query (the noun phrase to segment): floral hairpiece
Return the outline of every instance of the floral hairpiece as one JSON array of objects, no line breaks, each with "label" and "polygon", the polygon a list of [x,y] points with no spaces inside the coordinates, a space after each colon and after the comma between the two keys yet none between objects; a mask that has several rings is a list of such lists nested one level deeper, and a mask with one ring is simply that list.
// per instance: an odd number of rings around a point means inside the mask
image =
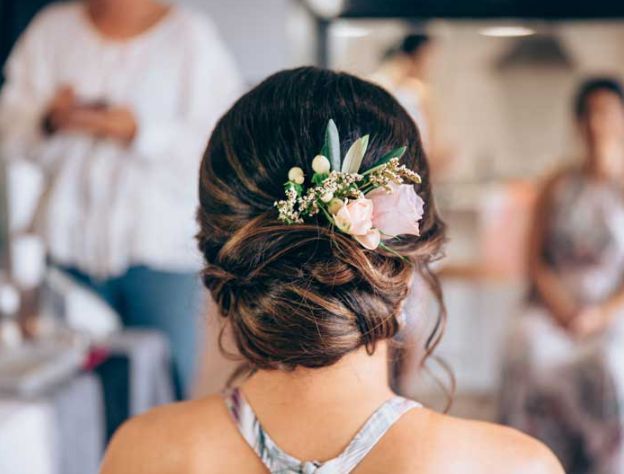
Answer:
[{"label": "floral hairpiece", "polygon": [[423,214],[424,202],[416,193],[412,185],[404,182],[421,183],[419,175],[399,163],[406,150],[405,146],[394,149],[383,156],[369,169],[360,173],[360,167],[368,146],[369,134],[357,139],[349,149],[343,160],[341,160],[339,134],[334,121],[330,119],[326,129],[324,145],[320,153],[312,161],[313,174],[308,184],[303,170],[299,167],[292,167],[288,173],[288,180],[284,185],[286,199],[275,202],[279,220],[287,224],[299,224],[304,222],[304,218],[322,214],[328,221],[342,232],[351,235],[363,246],[368,249],[382,248],[390,250],[382,241],[404,234],[419,235],[419,223]]}]

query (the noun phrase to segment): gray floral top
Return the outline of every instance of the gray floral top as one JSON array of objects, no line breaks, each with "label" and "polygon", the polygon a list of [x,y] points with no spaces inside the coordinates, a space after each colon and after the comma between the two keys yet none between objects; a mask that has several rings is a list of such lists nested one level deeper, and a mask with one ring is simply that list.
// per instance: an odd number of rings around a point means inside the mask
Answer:
[{"label": "gray floral top", "polygon": [[281,450],[264,430],[252,409],[238,389],[233,389],[225,396],[227,406],[243,437],[254,450],[271,473],[290,474],[345,474],[351,472],[366,456],[394,423],[406,412],[421,405],[416,402],[396,396],[386,402],[375,411],[356,435],[342,454],[335,458],[326,462],[310,461],[301,461]]},{"label": "gray floral top", "polygon": [[589,178],[585,176],[579,171],[571,171],[554,185],[552,212],[545,243],[545,256],[571,293],[577,297],[579,305],[597,303],[611,296],[624,283],[624,190],[614,182]]}]

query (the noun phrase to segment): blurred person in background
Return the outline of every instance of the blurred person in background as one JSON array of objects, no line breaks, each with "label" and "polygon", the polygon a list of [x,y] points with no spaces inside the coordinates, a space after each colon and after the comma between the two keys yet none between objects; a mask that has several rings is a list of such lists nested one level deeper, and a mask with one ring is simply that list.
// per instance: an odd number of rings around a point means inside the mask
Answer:
[{"label": "blurred person in background", "polygon": [[434,122],[431,92],[428,84],[432,62],[435,55],[435,41],[426,34],[411,34],[404,37],[400,44],[390,49],[385,55],[380,67],[369,79],[380,85],[393,94],[417,124],[426,150],[431,160],[432,170],[436,176],[445,169],[450,159],[450,151],[442,149],[439,143]]},{"label": "blurred person in background", "polygon": [[429,95],[427,84],[431,60],[433,55],[433,44],[431,38],[425,34],[410,34],[404,38],[398,46],[392,48],[387,52],[379,69],[371,76],[372,80],[385,88],[392,93],[406,109],[418,126],[425,146],[429,146],[429,130],[430,122],[428,105]]},{"label": "blurred person in background", "polygon": [[578,131],[584,142],[583,159],[579,165],[560,170],[545,182],[536,206],[530,245],[530,279],[533,291],[531,304],[512,334],[503,382],[501,402],[502,421],[544,440],[558,454],[568,473],[620,473],[624,471],[624,320],[624,92],[616,79],[600,78],[585,83],[579,91],[574,105]]},{"label": "blurred person in background", "polygon": [[48,178],[36,224],[46,241],[50,260],[99,294],[116,309],[127,326],[156,328],[167,334],[172,345],[178,396],[188,393],[194,371],[201,298],[196,272],[200,263],[194,247],[196,191],[196,180],[202,151],[215,121],[241,91],[239,76],[211,21],[196,12],[147,0],[91,0],[55,4],[41,11],[17,43],[6,65],[6,81],[0,96],[0,131],[4,155],[10,159],[31,159],[40,165]]}]

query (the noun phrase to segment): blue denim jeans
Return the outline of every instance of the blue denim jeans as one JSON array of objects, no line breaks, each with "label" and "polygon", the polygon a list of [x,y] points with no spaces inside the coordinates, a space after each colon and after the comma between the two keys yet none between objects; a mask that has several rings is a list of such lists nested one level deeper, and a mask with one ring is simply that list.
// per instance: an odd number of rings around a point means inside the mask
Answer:
[{"label": "blue denim jeans", "polygon": [[186,398],[189,394],[195,373],[195,364],[201,331],[201,288],[199,276],[195,273],[187,273],[167,272],[151,269],[145,266],[132,266],[122,276],[106,279],[97,279],[76,269],[61,266],[59,267],[84,285],[90,288],[107,302],[118,312],[124,325],[130,327],[145,327],[162,331],[170,340],[174,364],[173,371],[174,382],[178,398]]}]

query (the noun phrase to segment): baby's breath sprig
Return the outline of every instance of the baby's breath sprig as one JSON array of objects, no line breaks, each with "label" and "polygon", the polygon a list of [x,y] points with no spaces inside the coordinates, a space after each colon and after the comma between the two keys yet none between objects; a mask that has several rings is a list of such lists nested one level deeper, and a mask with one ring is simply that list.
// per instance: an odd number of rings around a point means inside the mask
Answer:
[{"label": "baby's breath sprig", "polygon": [[294,186],[287,187],[285,184],[286,200],[281,200],[275,203],[275,205],[278,210],[278,219],[287,224],[299,224],[304,222],[298,208],[299,194]]},{"label": "baby's breath sprig", "polygon": [[421,179],[419,175],[403,165],[400,165],[399,158],[395,157],[387,162],[377,167],[366,175],[368,179],[367,188],[374,189],[381,187],[389,191],[390,189],[390,183],[401,184],[406,180],[417,184],[421,183]]}]

